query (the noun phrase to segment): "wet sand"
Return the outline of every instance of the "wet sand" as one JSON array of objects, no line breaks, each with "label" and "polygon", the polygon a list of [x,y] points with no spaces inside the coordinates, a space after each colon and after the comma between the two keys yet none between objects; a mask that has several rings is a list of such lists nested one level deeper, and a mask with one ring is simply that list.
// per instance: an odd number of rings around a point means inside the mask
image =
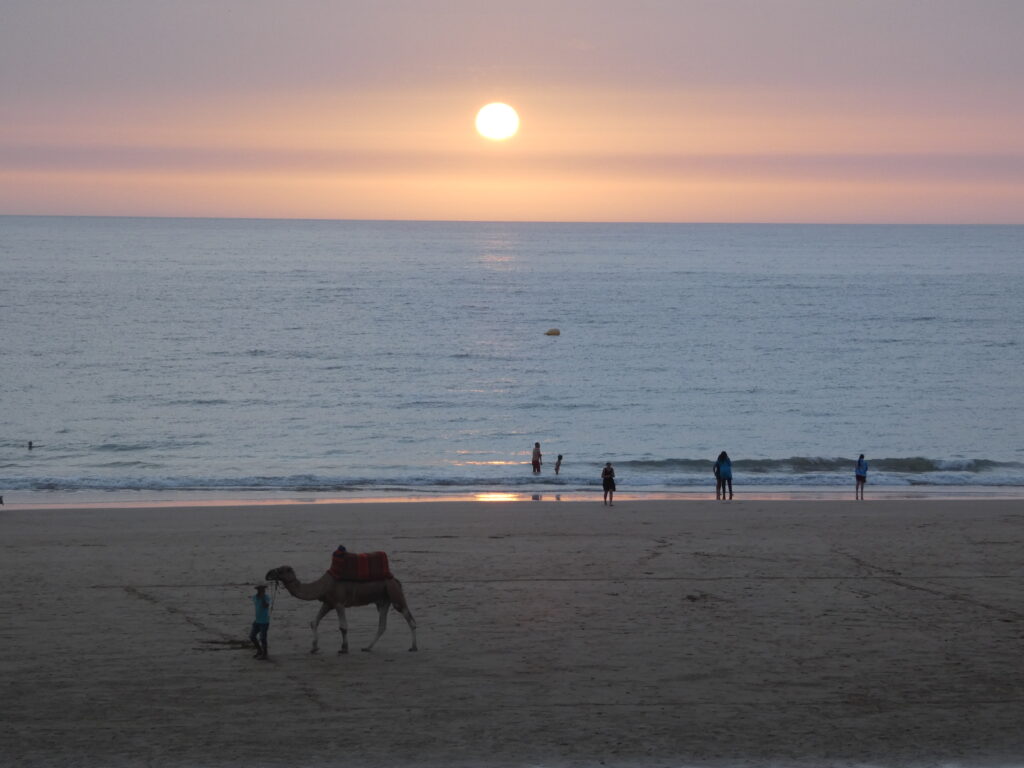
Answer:
[{"label": "wet sand", "polygon": [[[0,508],[0,570],[5,586],[0,631],[0,764],[26,766],[479,766],[1010,765],[1024,763],[1024,504],[1019,500],[622,501],[608,509],[598,502],[420,503],[11,511]],[[321,576],[339,542],[356,551],[387,550],[419,624],[419,653],[408,653],[409,632],[397,612],[372,654],[357,650],[374,636],[377,612],[370,606],[348,610],[352,653],[341,657],[335,618],[323,620],[320,655],[308,654],[315,605],[278,592],[270,632],[270,662],[255,661],[246,639],[252,618],[251,587],[269,568],[290,563],[304,580]]]}]

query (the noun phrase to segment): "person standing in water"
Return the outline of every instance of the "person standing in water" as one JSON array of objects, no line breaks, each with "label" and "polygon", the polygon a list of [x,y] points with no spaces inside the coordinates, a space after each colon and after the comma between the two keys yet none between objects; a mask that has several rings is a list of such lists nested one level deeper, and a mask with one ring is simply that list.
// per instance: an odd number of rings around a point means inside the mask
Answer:
[{"label": "person standing in water", "polygon": [[555,473],[557,476],[560,472],[560,468],[562,463],[563,455],[559,454],[556,461],[554,468]]},{"label": "person standing in water", "polygon": [[532,465],[534,474],[538,474],[541,472],[542,456],[539,442],[536,441],[532,452]]},{"label": "person standing in water", "polygon": [[733,499],[732,480],[732,463],[726,451],[722,451],[719,455],[714,467],[716,479],[716,497],[725,500],[726,486],[728,486],[728,498]]},{"label": "person standing in water", "polygon": [[863,501],[864,487],[866,483],[868,468],[868,463],[866,462],[864,454],[860,454],[855,470],[855,498]]},{"label": "person standing in water", "polygon": [[602,471],[602,481],[604,496],[604,505],[613,506],[613,496],[616,489],[615,476],[614,469],[609,460]]}]

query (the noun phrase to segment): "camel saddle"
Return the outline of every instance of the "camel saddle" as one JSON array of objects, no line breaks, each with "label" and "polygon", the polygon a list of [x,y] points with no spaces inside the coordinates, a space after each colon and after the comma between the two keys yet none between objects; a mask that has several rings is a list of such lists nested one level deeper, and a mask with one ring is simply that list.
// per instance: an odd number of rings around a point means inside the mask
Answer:
[{"label": "camel saddle", "polygon": [[329,572],[336,581],[379,581],[393,578],[389,568],[386,552],[354,553],[343,551],[335,551],[332,555],[332,563]]}]

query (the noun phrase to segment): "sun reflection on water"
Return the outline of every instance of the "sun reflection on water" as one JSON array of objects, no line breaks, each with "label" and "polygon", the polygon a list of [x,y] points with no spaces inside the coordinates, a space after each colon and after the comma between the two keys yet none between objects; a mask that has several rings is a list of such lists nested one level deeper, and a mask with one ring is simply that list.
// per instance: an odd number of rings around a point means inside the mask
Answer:
[{"label": "sun reflection on water", "polygon": [[498,460],[461,460],[450,462],[456,466],[464,466],[468,465],[479,466],[498,465],[496,466],[513,465],[521,465],[527,462],[520,461]]}]

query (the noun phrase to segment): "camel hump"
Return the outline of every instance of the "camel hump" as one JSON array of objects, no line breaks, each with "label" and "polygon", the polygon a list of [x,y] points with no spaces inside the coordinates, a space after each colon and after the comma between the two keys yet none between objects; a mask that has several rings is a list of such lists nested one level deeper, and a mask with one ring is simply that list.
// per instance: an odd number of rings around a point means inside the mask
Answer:
[{"label": "camel hump", "polygon": [[329,572],[334,579],[340,581],[377,581],[393,578],[389,568],[388,559],[385,552],[355,553],[344,551],[339,548],[332,556],[332,562]]}]

